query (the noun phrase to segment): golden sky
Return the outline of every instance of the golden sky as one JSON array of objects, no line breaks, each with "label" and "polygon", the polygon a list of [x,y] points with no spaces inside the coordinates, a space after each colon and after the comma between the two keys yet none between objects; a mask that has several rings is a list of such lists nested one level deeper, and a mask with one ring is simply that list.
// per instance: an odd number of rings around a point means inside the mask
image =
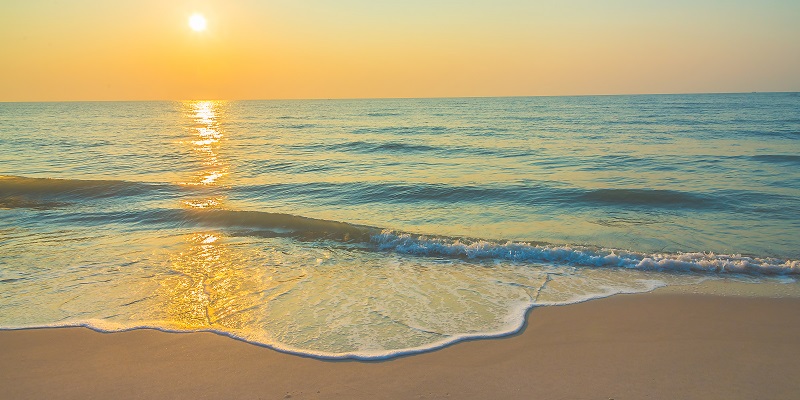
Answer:
[{"label": "golden sky", "polygon": [[[800,0],[681,0],[665,1],[643,0],[525,0],[370,0],[157,0],[117,1],[97,0],[1,0],[0,5],[0,101],[330,98],[500,96],[643,93],[800,91]],[[187,23],[193,13],[202,13],[209,23],[206,32],[194,32]]]}]

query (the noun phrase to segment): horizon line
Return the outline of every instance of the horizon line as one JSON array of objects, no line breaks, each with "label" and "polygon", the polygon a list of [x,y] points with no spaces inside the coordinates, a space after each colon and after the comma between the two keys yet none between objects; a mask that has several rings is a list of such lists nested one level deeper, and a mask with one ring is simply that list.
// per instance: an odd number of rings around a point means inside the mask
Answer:
[{"label": "horizon line", "polygon": [[240,98],[236,99],[212,98],[180,99],[137,99],[75,100],[0,100],[0,103],[61,103],[124,102],[177,102],[200,101],[228,101],[232,102],[241,101],[321,101],[344,100],[412,100],[435,99],[470,99],[493,98],[522,98],[545,97],[602,97],[625,96],[654,96],[677,95],[720,95],[743,94],[785,94],[800,93],[800,91],[793,91],[752,91],[730,92],[669,92],[647,93],[622,93],[588,94],[548,95],[524,95],[472,96],[444,96],[400,97],[340,97],[276,98]]}]

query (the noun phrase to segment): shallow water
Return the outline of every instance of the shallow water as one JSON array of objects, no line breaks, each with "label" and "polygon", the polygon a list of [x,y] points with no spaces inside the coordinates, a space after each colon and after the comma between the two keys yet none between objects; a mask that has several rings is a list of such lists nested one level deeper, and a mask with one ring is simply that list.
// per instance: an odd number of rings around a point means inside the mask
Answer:
[{"label": "shallow water", "polygon": [[285,350],[326,357],[381,357],[432,348],[466,337],[492,336],[512,332],[521,326],[525,310],[534,305],[570,303],[615,294],[718,279],[792,284],[800,270],[800,98],[794,93],[755,94],[446,99],[86,103],[2,103],[0,107],[0,324],[5,328],[60,325],[85,325],[111,330],[148,326],[174,330],[213,330]]}]

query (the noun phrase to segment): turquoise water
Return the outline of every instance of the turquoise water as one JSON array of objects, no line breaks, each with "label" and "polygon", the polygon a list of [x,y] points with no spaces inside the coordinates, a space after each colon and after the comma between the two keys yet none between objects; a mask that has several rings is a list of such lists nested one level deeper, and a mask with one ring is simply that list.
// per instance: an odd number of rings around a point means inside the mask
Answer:
[{"label": "turquoise water", "polygon": [[564,304],[611,295],[716,279],[795,284],[800,265],[800,97],[797,93],[446,99],[57,103],[0,103],[0,327],[85,325],[106,331],[150,326],[167,330],[210,330],[288,351],[324,357],[378,358],[428,349],[466,338],[507,334],[521,327],[525,310],[535,305]]}]

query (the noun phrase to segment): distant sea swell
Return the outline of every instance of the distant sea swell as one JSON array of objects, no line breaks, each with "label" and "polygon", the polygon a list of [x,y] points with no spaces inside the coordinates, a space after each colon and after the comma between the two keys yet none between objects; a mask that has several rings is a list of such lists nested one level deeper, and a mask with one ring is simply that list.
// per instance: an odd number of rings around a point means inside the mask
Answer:
[{"label": "distant sea swell", "polygon": [[[88,223],[131,222],[175,225],[194,224],[202,227],[226,229],[234,233],[258,236],[283,236],[309,240],[330,240],[371,243],[376,250],[387,250],[416,255],[493,259],[538,263],[559,263],[588,267],[619,267],[646,270],[731,273],[780,274],[792,275],[800,274],[800,261],[708,253],[644,253],[625,250],[596,248],[581,246],[438,236],[428,236],[394,231],[388,228],[370,227],[344,222],[323,220],[288,214],[217,209],[166,209],[160,208],[119,212],[68,212],[70,204],[109,198],[119,201],[129,197],[146,197],[157,196],[178,198],[193,189],[184,185],[176,185],[104,180],[73,180],[0,176],[0,208],[65,209],[55,220]],[[596,190],[573,195],[572,199],[601,203],[643,204],[652,207],[703,207],[713,203],[710,199],[679,192],[660,190]],[[387,199],[410,197],[452,202],[493,196],[492,201],[504,200],[504,193],[514,193],[515,198],[520,193],[516,187],[505,191],[476,188],[420,187],[379,184],[380,198]],[[345,193],[358,193],[358,200],[368,202],[377,189],[360,188]],[[260,191],[267,192],[280,191],[282,187],[259,187],[242,188],[246,192]],[[561,193],[552,196],[563,199],[568,195]]]}]

